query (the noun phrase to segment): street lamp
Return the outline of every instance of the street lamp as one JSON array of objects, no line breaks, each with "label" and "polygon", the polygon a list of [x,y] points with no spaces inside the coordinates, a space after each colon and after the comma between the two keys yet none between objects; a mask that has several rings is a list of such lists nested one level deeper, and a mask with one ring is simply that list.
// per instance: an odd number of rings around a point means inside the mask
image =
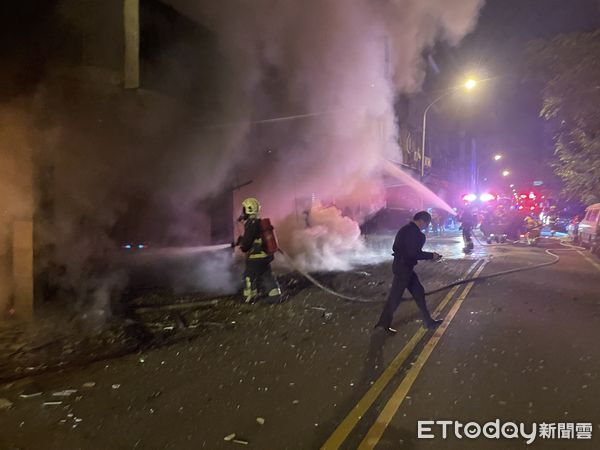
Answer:
[{"label": "street lamp", "polygon": [[421,180],[424,178],[425,160],[426,130],[427,122],[427,114],[430,108],[438,102],[448,96],[454,93],[463,88],[469,91],[475,88],[477,84],[477,81],[471,78],[469,78],[461,85],[453,88],[438,97],[428,104],[424,111],[423,116],[422,138],[421,157],[421,169],[420,174]]},{"label": "street lamp", "polygon": [[[493,158],[494,159],[487,160],[480,163],[476,166],[475,177],[475,185],[477,193],[479,193],[479,187],[480,171],[481,167],[482,167],[490,163],[492,160],[496,162],[502,159],[502,154],[495,154]],[[484,181],[486,181],[485,178]]]},{"label": "street lamp", "polygon": [[511,172],[508,170],[504,170],[503,169],[502,176],[506,177],[510,175]]},{"label": "street lamp", "polygon": [[477,81],[471,78],[470,78],[465,81],[464,86],[467,90],[471,90],[476,87],[477,83]]}]

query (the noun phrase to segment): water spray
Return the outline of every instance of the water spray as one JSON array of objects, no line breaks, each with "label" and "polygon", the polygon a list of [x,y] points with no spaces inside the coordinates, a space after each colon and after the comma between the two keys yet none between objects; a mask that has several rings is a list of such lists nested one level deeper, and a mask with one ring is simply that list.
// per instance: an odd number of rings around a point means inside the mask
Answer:
[{"label": "water spray", "polygon": [[439,207],[452,215],[456,215],[456,213],[450,205],[433,192],[422,183],[415,179],[409,174],[405,172],[394,163],[388,160],[383,160],[383,169],[390,175],[402,181],[416,193],[420,194],[423,199],[434,205]]},{"label": "water spray", "polygon": [[173,256],[192,255],[223,250],[231,247],[231,244],[227,243],[228,244],[221,244],[205,246],[172,247],[147,248],[142,254],[145,256]]}]

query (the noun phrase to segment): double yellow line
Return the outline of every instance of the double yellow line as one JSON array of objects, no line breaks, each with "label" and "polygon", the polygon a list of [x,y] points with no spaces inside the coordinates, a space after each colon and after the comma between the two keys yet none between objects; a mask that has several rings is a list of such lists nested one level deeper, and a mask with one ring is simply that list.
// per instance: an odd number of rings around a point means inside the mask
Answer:
[{"label": "double yellow line", "polygon": [[[471,289],[474,282],[470,282],[456,301],[441,325],[423,348],[416,361],[391,397],[359,446],[360,450],[371,449],[377,444],[408,392],[429,357]],[[396,356],[391,363],[355,406],[323,445],[320,450],[338,450],[364,415],[397,373],[427,332],[425,328],[420,327],[410,340]],[[434,311],[434,316],[442,312],[461,286],[455,286],[448,293]],[[483,260],[477,260],[468,268],[463,277],[467,277],[478,265]],[[484,261],[475,272],[473,276],[478,276],[488,262]]]}]

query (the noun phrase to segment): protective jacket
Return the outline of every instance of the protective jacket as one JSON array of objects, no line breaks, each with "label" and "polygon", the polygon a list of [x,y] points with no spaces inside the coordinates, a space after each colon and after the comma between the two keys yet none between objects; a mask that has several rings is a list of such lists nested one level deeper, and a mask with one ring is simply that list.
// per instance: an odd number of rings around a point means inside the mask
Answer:
[{"label": "protective jacket", "polygon": [[246,254],[248,259],[258,259],[273,258],[269,255],[264,251],[260,227],[260,219],[256,218],[250,218],[245,221],[244,228],[244,234],[240,238],[240,249]]},{"label": "protective jacket", "polygon": [[416,265],[418,260],[429,260],[434,258],[434,253],[423,251],[422,248],[426,241],[426,237],[421,231],[415,223],[412,221],[399,230],[395,238],[393,246],[393,254],[394,258],[393,269],[395,274],[401,265],[412,269]]}]

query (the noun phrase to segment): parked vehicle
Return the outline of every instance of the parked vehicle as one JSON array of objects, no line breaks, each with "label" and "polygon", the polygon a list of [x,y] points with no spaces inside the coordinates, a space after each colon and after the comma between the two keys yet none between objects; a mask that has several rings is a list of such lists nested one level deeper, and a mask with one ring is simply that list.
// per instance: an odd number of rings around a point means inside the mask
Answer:
[{"label": "parked vehicle", "polygon": [[600,203],[597,203],[586,208],[586,212],[583,220],[579,223],[578,232],[580,245],[590,248],[594,252],[598,251],[600,244]]}]

